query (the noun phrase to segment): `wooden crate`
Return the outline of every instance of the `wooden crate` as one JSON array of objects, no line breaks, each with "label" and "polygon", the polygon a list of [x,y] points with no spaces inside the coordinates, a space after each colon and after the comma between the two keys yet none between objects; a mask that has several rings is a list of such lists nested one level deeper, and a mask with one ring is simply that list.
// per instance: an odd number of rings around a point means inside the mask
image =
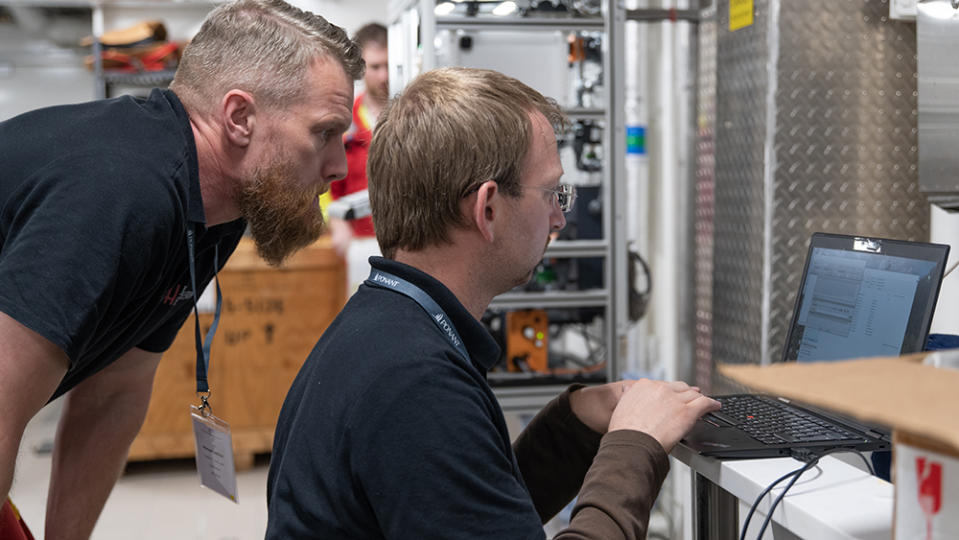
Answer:
[{"label": "wooden crate", "polygon": [[[221,321],[213,342],[209,378],[214,414],[231,424],[237,468],[252,466],[253,454],[270,452],[276,420],[286,394],[297,372],[318,339],[345,303],[345,266],[324,237],[315,244],[297,253],[280,269],[270,267],[257,256],[252,242],[245,238],[219,275],[223,297]],[[143,426],[130,451],[129,461],[169,458],[194,457],[194,443],[188,405],[199,403],[195,393],[196,358],[193,315],[184,325],[160,363],[155,379],[152,400]],[[200,313],[200,324],[204,335],[213,318],[212,314]]]}]

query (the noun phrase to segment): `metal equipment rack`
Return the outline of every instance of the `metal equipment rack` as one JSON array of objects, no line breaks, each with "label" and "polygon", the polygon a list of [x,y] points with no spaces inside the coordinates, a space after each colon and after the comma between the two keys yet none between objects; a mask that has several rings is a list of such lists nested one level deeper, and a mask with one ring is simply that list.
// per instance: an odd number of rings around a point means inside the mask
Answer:
[{"label": "metal equipment rack", "polygon": [[[420,72],[438,67],[436,51],[430,46],[442,31],[482,33],[492,31],[599,33],[602,37],[602,107],[569,107],[564,110],[571,120],[591,120],[603,123],[601,146],[602,150],[598,201],[602,208],[601,238],[584,240],[555,240],[547,249],[544,259],[598,259],[602,261],[602,286],[581,290],[548,290],[537,292],[509,292],[496,297],[491,304],[490,309],[564,309],[591,308],[601,310],[605,368],[592,382],[603,382],[618,378],[626,348],[628,296],[627,291],[627,255],[625,234],[625,127],[623,94],[624,82],[623,56],[625,11],[620,1],[608,0],[594,2],[601,12],[594,16],[573,14],[525,17],[455,16],[437,17],[434,12],[435,0],[392,0],[389,5],[390,37],[390,79],[393,92],[399,91]],[[536,411],[564,388],[567,382],[560,377],[538,376],[534,373],[526,377],[516,377],[501,385],[491,373],[490,380],[504,410],[516,412]]]}]

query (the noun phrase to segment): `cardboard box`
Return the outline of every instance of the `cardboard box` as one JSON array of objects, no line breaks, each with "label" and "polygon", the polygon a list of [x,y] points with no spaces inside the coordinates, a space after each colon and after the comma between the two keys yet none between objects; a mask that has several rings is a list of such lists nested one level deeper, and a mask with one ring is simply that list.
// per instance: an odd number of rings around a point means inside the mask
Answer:
[{"label": "cardboard box", "polygon": [[923,365],[924,354],[818,363],[786,363],[763,367],[751,365],[720,365],[719,372],[760,392],[780,396],[832,410],[863,421],[884,424],[894,430],[894,472],[895,494],[894,539],[959,539],[959,370]]}]

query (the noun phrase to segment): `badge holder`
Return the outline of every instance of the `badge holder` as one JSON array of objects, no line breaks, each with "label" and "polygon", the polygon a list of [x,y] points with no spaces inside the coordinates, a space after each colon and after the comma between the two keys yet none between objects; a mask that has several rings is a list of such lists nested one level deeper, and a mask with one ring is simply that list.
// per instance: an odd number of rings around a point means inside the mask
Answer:
[{"label": "badge holder", "polygon": [[230,426],[227,422],[213,415],[212,407],[209,402],[210,392],[207,380],[211,344],[218,325],[222,303],[222,297],[216,272],[218,263],[218,249],[214,249],[214,274],[217,295],[214,319],[208,332],[205,341],[201,341],[195,272],[194,229],[188,226],[187,233],[188,255],[190,275],[193,290],[197,360],[196,368],[197,394],[201,403],[199,407],[191,404],[190,413],[195,441],[196,465],[201,485],[210,489],[238,504],[237,485]]},{"label": "badge holder", "polygon": [[208,403],[209,393],[199,395],[202,403],[199,407],[190,405],[196,451],[196,465],[201,485],[220,494],[234,502],[238,503],[235,468],[233,456],[232,437],[229,423],[213,415],[212,408]]}]

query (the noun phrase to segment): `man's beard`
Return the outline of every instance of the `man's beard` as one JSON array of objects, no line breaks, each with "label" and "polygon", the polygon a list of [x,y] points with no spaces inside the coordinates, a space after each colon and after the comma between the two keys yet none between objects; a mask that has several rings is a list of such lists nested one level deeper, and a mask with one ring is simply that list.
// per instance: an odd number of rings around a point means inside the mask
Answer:
[{"label": "man's beard", "polygon": [[242,217],[246,220],[260,256],[272,266],[278,266],[291,254],[315,241],[327,229],[318,205],[318,197],[326,188],[326,184],[305,189],[298,187],[293,172],[294,168],[290,162],[278,159],[265,168],[255,171],[251,180],[243,184],[238,195],[238,204]]}]

